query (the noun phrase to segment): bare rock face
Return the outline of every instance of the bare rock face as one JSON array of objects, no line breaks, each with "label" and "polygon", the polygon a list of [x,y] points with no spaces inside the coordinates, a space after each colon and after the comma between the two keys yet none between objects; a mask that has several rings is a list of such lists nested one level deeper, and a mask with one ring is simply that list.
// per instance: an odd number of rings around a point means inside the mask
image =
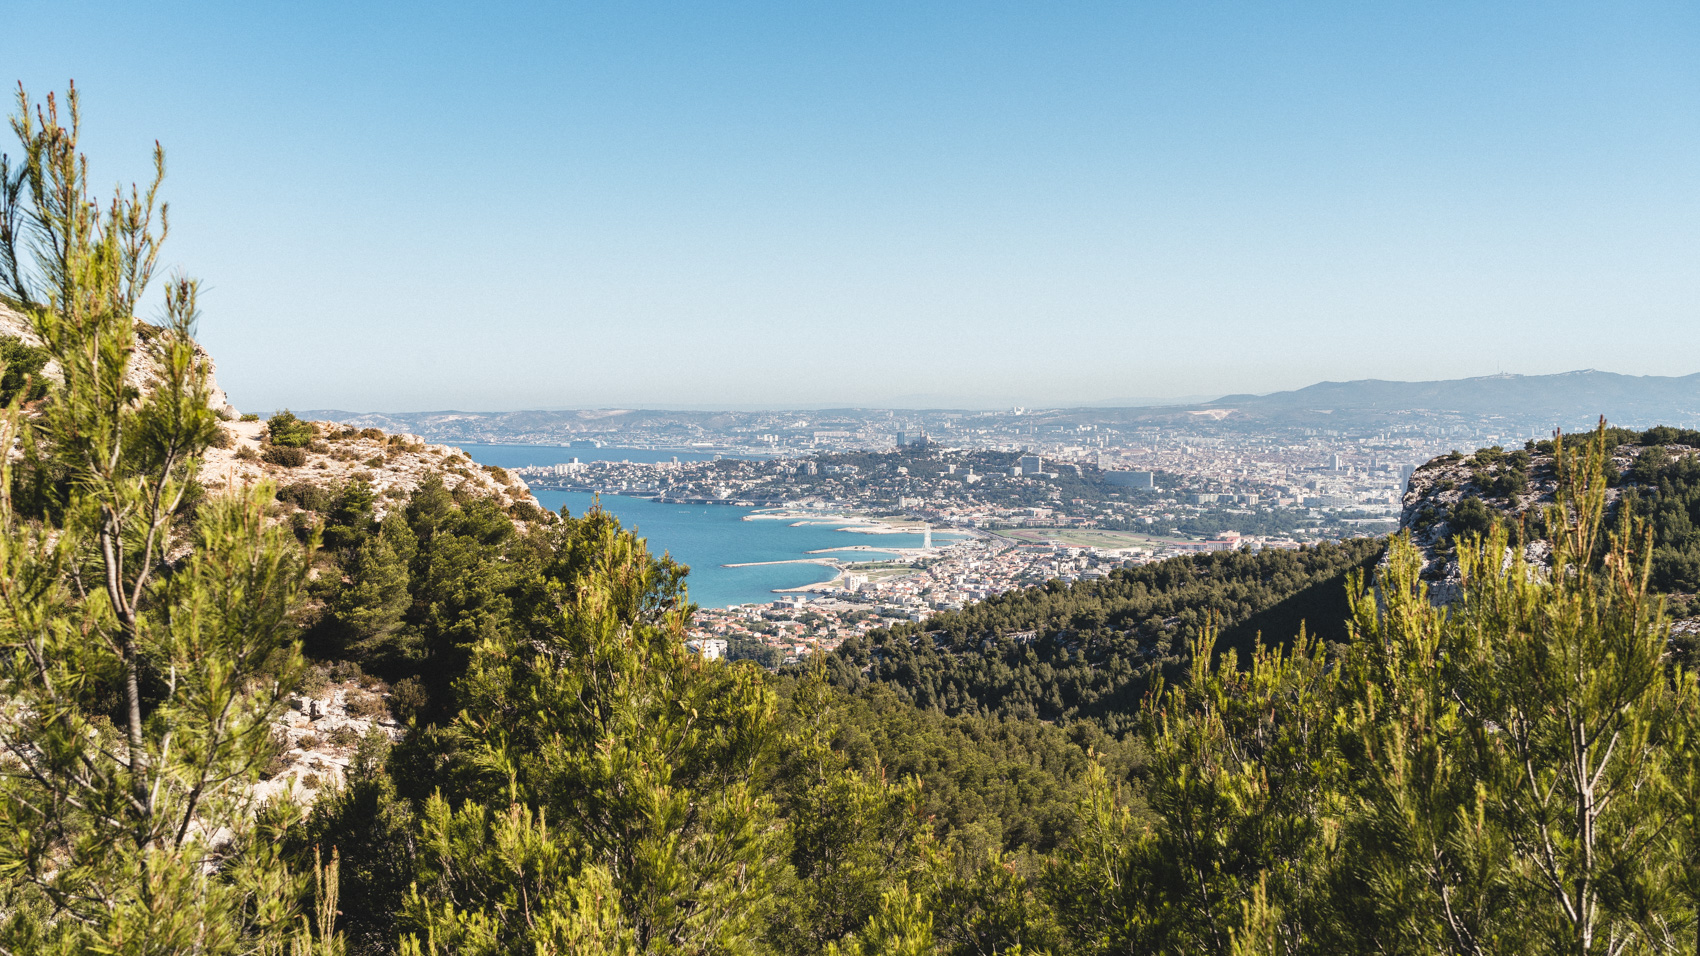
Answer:
[{"label": "bare rock face", "polygon": [[[126,376],[128,383],[145,392],[151,389],[160,379],[161,361],[158,344],[160,331],[156,326],[137,321],[137,353]],[[31,346],[42,346],[42,341],[27,317],[0,302],[0,338],[16,338]],[[215,412],[227,419],[237,418],[239,414],[217,382],[214,362],[210,355],[200,344],[195,343],[196,359],[204,363],[211,392],[209,403]],[[63,381],[58,364],[50,361],[42,373],[55,382]]]},{"label": "bare rock face", "polygon": [[271,729],[280,751],[252,792],[261,803],[283,798],[308,806],[323,794],[342,787],[352,760],[364,739],[375,733],[393,742],[402,738],[403,729],[390,713],[388,688],[380,682],[345,680],[298,693],[290,698],[290,709]]}]

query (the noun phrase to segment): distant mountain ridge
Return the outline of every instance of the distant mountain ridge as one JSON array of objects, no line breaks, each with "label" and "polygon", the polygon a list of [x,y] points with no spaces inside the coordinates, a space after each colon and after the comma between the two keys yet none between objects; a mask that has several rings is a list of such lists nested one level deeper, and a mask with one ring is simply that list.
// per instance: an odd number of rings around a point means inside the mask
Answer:
[{"label": "distant mountain ridge", "polygon": [[1407,382],[1370,379],[1340,382],[1322,382],[1296,390],[1260,395],[1230,395],[1209,403],[1205,407],[1371,411],[1427,411],[1512,417],[1545,416],[1559,420],[1602,415],[1626,425],[1669,419],[1673,414],[1690,418],[1700,414],[1700,373],[1679,377],[1626,375],[1589,369],[1546,375],[1502,374],[1454,380]]},{"label": "distant mountain ridge", "polygon": [[[1123,407],[1091,406],[1025,410],[1021,421],[1041,425],[1087,424],[1259,430],[1273,428],[1374,429],[1416,424],[1477,425],[1541,435],[1558,426],[1569,432],[1592,427],[1601,415],[1619,426],[1644,428],[1659,424],[1700,428],[1700,373],[1680,377],[1623,375],[1593,369],[1545,375],[1504,374],[1453,380],[1406,382],[1371,379],[1319,383],[1299,389],[1260,395],[1236,394],[1206,402]],[[608,408],[493,412],[440,411],[375,413],[334,410],[301,411],[307,417],[419,434],[440,442],[508,441],[550,443],[593,437],[615,440],[622,431],[638,429],[682,443],[714,438],[764,415],[795,415],[812,423],[830,419],[872,423],[888,412],[973,418],[1008,416],[1011,412],[979,412],[956,409],[774,409],[768,412]]]}]

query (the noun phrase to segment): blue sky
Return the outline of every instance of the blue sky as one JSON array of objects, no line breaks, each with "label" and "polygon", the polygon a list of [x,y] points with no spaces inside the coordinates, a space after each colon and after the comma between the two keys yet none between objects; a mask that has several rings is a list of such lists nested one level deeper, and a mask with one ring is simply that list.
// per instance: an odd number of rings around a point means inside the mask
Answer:
[{"label": "blue sky", "polygon": [[1423,379],[1592,367],[1646,375],[1700,372],[1700,9],[1691,4],[1277,3],[385,4],[9,2],[0,43],[0,77],[40,96],[74,78],[84,93],[86,142],[97,181],[136,178],[154,138],[167,147],[174,233],[165,258],[208,284],[202,333],[238,406],[396,410],[641,405],[1042,405],[1293,388],[1328,378]]}]

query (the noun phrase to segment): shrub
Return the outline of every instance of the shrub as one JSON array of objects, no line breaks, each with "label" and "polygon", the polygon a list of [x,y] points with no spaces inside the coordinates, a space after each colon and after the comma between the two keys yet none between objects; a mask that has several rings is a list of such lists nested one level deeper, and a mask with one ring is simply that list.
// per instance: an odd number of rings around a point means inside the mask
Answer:
[{"label": "shrub", "polygon": [[241,415],[239,420],[242,422],[254,422],[259,420],[258,414],[254,413],[248,413]]},{"label": "shrub", "polygon": [[316,749],[320,742],[316,736],[311,734],[307,734],[299,738],[296,745],[303,751],[310,751]]},{"label": "shrub", "polygon": [[1479,474],[1476,479],[1476,483],[1484,495],[1491,497],[1507,497],[1526,493],[1528,489],[1528,473],[1522,468],[1513,466],[1502,467],[1492,475]]},{"label": "shrub", "polygon": [[332,492],[323,486],[309,482],[296,482],[280,487],[274,495],[278,501],[291,503],[304,510],[323,512],[329,510],[334,498]]},{"label": "shrub", "polygon": [[313,530],[319,527],[321,523],[314,512],[304,511],[296,511],[290,517],[290,529],[300,541],[305,542],[309,539]]},{"label": "shrub", "polygon": [[1458,502],[1451,510],[1448,520],[1454,543],[1460,541],[1470,534],[1477,534],[1485,537],[1497,522],[1496,514],[1479,498],[1469,497]]},{"label": "shrub", "polygon": [[428,701],[428,696],[422,682],[416,677],[408,677],[396,683],[393,688],[390,703],[391,708],[397,719],[405,723],[412,720],[425,711]]},{"label": "shrub", "polygon": [[382,467],[387,463],[387,459],[382,454],[371,457],[362,463],[369,467]]},{"label": "shrub", "polygon": [[213,439],[211,443],[213,447],[221,449],[229,449],[235,446],[235,438],[234,434],[224,427],[220,426],[215,429]]},{"label": "shrub", "polygon": [[381,698],[376,695],[357,691],[350,691],[345,698],[344,710],[350,717],[361,718],[372,718],[384,714],[387,710]]},{"label": "shrub", "polygon": [[282,447],[297,448],[305,447],[313,441],[317,434],[317,429],[312,423],[300,420],[290,410],[286,409],[275,414],[267,423],[267,432],[271,444]]},{"label": "shrub", "polygon": [[359,681],[364,676],[364,672],[358,663],[351,661],[337,661],[330,666],[329,673],[330,680],[338,683]]},{"label": "shrub", "polygon": [[238,449],[234,456],[237,460],[246,461],[254,461],[259,460],[259,456],[252,447],[244,445]]},{"label": "shrub", "polygon": [[267,463],[292,468],[304,465],[307,459],[307,452],[301,447],[282,447],[274,445],[264,446],[260,454],[261,460]]},{"label": "shrub", "polygon": [[536,522],[546,520],[548,513],[527,501],[516,501],[507,509],[510,516],[519,521],[530,522]]},{"label": "shrub", "polygon": [[361,735],[351,727],[344,725],[331,730],[327,735],[327,742],[332,746],[338,748],[345,748],[352,747],[360,742]]},{"label": "shrub", "polygon": [[0,403],[5,403],[20,395],[24,401],[32,401],[46,395],[47,384],[40,374],[48,359],[48,354],[45,349],[27,345],[22,340],[12,337],[0,338],[0,359],[5,365],[4,373],[0,375]]},{"label": "shrub", "polygon": [[298,692],[302,695],[308,697],[321,697],[328,688],[331,681],[328,669],[323,664],[316,664],[309,667],[304,674]]}]

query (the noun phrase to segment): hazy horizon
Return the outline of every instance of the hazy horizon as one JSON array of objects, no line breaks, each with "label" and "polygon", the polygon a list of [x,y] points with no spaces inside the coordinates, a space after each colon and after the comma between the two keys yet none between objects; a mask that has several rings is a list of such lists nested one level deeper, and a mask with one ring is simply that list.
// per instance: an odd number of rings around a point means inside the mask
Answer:
[{"label": "hazy horizon", "polygon": [[[319,413],[338,412],[384,415],[437,414],[492,414],[535,412],[638,410],[710,412],[782,412],[882,410],[910,412],[993,411],[1019,407],[1030,410],[1080,410],[1175,406],[1211,404],[1242,396],[1266,397],[1312,386],[1369,383],[1416,385],[1468,381],[1473,379],[1414,380],[1392,379],[1356,379],[1315,381],[1297,389],[1255,393],[1214,393],[1168,397],[1135,397],[1080,403],[1066,403],[1020,400],[988,403],[930,404],[927,396],[893,396],[888,404],[835,404],[818,402],[783,405],[768,404],[656,403],[596,403],[495,408],[444,407],[430,408],[357,408],[295,405],[294,411]],[[1541,377],[1502,372],[1472,378],[1479,379]],[[1610,369],[1569,369],[1556,375],[1596,372],[1615,375]],[[1671,376],[1637,376],[1641,378],[1673,379],[1700,376],[1700,372]]]},{"label": "hazy horizon", "polygon": [[207,280],[201,336],[240,408],[888,407],[915,396],[953,407],[1100,405],[1129,398],[1263,393],[1351,379],[1429,380],[1600,367],[1627,374],[1683,375],[1700,348],[1700,92],[1692,63],[1700,10],[1684,4],[1225,5],[1205,7],[915,5],[416,5],[61,4],[24,0],[10,6],[0,62],[36,99],[77,80],[96,183],[138,179],[155,138],[167,148],[173,229],[162,263]]}]

